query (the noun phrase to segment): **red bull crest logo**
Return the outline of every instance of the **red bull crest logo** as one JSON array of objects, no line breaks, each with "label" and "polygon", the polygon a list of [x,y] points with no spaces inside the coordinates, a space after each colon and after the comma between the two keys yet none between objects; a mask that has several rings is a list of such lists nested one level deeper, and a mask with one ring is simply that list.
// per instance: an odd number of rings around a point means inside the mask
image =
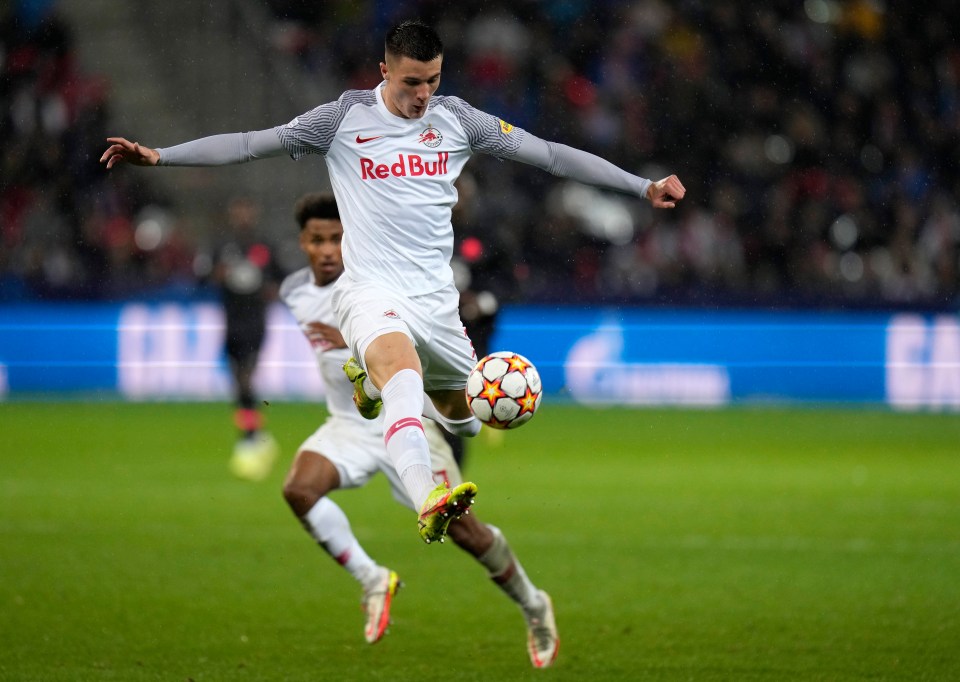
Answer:
[{"label": "red bull crest logo", "polygon": [[432,126],[425,129],[420,135],[418,139],[418,142],[430,148],[434,148],[440,145],[443,138],[441,132]]}]

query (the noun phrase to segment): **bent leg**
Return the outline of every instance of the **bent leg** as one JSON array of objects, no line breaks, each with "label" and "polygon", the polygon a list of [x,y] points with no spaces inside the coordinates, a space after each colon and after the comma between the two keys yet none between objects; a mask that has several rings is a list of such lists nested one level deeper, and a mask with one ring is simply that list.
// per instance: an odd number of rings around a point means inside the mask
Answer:
[{"label": "bent leg", "polygon": [[377,577],[377,565],[366,553],[352,532],[348,519],[340,507],[325,495],[340,486],[339,472],[325,456],[315,452],[301,450],[296,456],[283,487],[283,495],[291,509],[307,531],[325,551],[365,586]]},{"label": "bent leg", "polygon": [[283,494],[288,504],[308,532],[326,552],[348,571],[363,587],[362,601],[365,613],[364,639],[372,645],[382,638],[388,626],[393,598],[401,584],[396,572],[378,565],[369,557],[352,532],[348,519],[340,507],[325,495],[341,485],[340,474],[335,465],[325,456],[312,450],[299,450],[283,486]]},{"label": "bent leg", "polygon": [[424,404],[424,415],[437,422],[449,433],[460,436],[472,437],[478,434],[481,428],[481,424],[471,412],[465,398],[464,390],[436,390],[428,392],[429,401]]},{"label": "bent leg", "polygon": [[375,338],[365,350],[365,362],[369,377],[381,388],[384,416],[384,440],[387,453],[406,491],[416,508],[420,509],[434,487],[429,450],[421,419],[424,401],[423,382],[419,358],[412,341],[404,333],[392,332]]}]

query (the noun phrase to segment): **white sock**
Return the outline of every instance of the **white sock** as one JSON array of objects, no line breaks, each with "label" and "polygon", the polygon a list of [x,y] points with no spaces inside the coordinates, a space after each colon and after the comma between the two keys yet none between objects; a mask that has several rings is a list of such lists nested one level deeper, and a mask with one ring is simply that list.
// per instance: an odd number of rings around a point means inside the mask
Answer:
[{"label": "white sock", "polygon": [[424,396],[422,377],[413,369],[404,369],[397,373],[383,386],[382,393],[385,431],[384,440],[388,455],[416,509],[420,508],[431,490],[435,487],[431,466],[429,448],[420,418],[423,411]]},{"label": "white sock", "polygon": [[381,391],[375,385],[372,381],[369,376],[364,379],[362,384],[363,390],[369,398],[374,399],[374,400],[381,397]]},{"label": "white sock", "polygon": [[442,415],[437,409],[430,398],[425,395],[424,402],[423,416],[433,420],[439,424],[446,430],[454,435],[470,437],[476,436],[481,431],[481,423],[476,417],[472,416],[462,420],[452,420]]},{"label": "white sock", "polygon": [[526,611],[542,607],[539,591],[527,576],[522,566],[513,553],[503,534],[497,527],[487,524],[494,536],[494,541],[491,547],[481,556],[477,559],[488,571],[490,577],[504,593]]},{"label": "white sock", "polygon": [[353,534],[346,516],[340,507],[330,499],[322,497],[307,513],[301,520],[305,528],[324,550],[339,563],[356,579],[365,586],[378,576],[377,565],[366,553]]}]

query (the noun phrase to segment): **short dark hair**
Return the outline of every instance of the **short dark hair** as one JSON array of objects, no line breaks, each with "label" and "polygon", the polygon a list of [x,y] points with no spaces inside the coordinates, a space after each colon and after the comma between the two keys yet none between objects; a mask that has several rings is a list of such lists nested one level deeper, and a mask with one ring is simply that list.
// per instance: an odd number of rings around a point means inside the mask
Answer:
[{"label": "short dark hair", "polygon": [[443,54],[443,44],[438,34],[429,26],[418,20],[407,20],[389,30],[385,40],[385,51],[388,56],[401,57],[406,57],[423,62],[429,62]]},{"label": "short dark hair", "polygon": [[302,231],[309,220],[314,218],[324,220],[340,220],[338,207],[334,195],[329,192],[317,192],[304,195],[297,201],[294,210],[295,219]]}]

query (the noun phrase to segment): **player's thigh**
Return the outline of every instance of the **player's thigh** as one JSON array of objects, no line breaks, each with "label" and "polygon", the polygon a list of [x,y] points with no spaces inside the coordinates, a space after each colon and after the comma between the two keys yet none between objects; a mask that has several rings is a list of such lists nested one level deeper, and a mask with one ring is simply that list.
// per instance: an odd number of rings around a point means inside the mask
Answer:
[{"label": "player's thigh", "polygon": [[[370,360],[375,369],[374,374],[390,376],[399,369],[410,367],[422,371],[426,391],[463,389],[476,361],[476,355],[458,312],[459,294],[453,285],[443,290],[420,296],[406,297],[374,284],[344,282],[342,276],[334,288],[334,302],[341,331],[355,356],[366,364]],[[409,345],[395,332],[405,335],[413,345],[420,364],[416,366]],[[380,385],[374,376],[374,384]]]},{"label": "player's thigh", "polygon": [[344,489],[360,487],[366,484],[380,469],[380,458],[384,448],[378,422],[364,422],[333,416],[326,422],[299,447],[298,452],[309,451],[321,453],[336,469],[339,481],[339,488]]},{"label": "player's thigh", "polygon": [[309,449],[300,449],[297,453],[288,472],[284,485],[284,489],[301,489],[308,490],[316,495],[323,496],[340,486],[340,478],[339,473],[333,463],[320,451]]},{"label": "player's thigh", "polygon": [[378,388],[382,388],[392,377],[402,370],[411,369],[422,375],[422,368],[420,359],[414,344],[408,336],[400,332],[390,332],[375,337],[367,344],[360,344],[363,349],[363,363],[372,381]]},{"label": "player's thigh", "polygon": [[447,418],[456,421],[467,419],[473,415],[466,401],[463,387],[458,389],[426,391],[428,395],[440,413]]},{"label": "player's thigh", "polygon": [[353,356],[364,363],[369,345],[377,338],[396,332],[403,334],[413,342],[413,335],[407,323],[409,317],[406,299],[377,285],[353,282],[342,275],[334,286],[333,301],[338,320],[338,326]]},{"label": "player's thigh", "polygon": [[304,518],[320,499],[340,485],[339,473],[334,465],[322,454],[313,450],[300,450],[295,457],[283,485],[283,495],[288,504],[298,517]]},{"label": "player's thigh", "polygon": [[429,393],[435,392],[463,390],[466,384],[466,380],[476,363],[476,355],[472,343],[460,318],[457,305],[459,299],[455,288],[451,286],[449,289],[422,298],[422,303],[417,310],[429,310],[429,319],[421,321],[424,326],[429,325],[429,331],[426,337],[429,342],[418,348],[423,368],[425,390]]}]

